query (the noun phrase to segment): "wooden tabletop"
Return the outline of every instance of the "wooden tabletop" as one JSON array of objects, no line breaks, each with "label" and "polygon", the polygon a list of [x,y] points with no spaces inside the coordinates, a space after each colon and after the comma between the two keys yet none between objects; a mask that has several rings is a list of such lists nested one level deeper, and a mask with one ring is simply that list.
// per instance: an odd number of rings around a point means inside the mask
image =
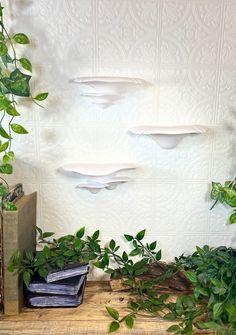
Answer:
[{"label": "wooden tabletop", "polygon": [[[87,334],[92,335],[104,335],[108,334],[108,327],[111,320],[106,311],[104,306],[110,306],[115,308],[119,311],[121,316],[125,315],[127,311],[126,304],[130,296],[128,292],[112,292],[108,282],[88,282],[86,288],[83,304],[77,308],[32,309],[24,308],[21,314],[12,316],[0,315],[0,335],[83,335]],[[132,330],[128,330],[124,324],[116,335],[122,334],[145,335],[163,335],[169,334],[165,331],[172,323],[156,318],[138,317]],[[206,332],[201,332],[198,334],[206,334]]]}]

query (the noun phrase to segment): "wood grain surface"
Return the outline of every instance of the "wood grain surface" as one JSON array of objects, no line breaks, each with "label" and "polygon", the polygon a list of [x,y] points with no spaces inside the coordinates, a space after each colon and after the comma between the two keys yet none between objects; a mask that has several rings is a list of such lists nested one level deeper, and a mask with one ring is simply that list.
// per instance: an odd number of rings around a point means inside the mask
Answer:
[{"label": "wood grain surface", "polygon": [[[106,314],[105,305],[117,308],[122,316],[126,313],[126,304],[130,297],[129,292],[112,292],[108,282],[88,282],[85,293],[83,304],[77,308],[38,309],[34,309],[24,308],[21,314],[12,316],[0,315],[0,335],[80,335],[84,334],[99,335],[103,335],[108,334],[108,328],[111,318]],[[128,330],[124,325],[117,334],[156,335],[169,334],[165,331],[172,323],[157,318],[143,317],[139,317],[136,322],[133,330]],[[197,332],[200,334],[208,334],[205,332]]]}]

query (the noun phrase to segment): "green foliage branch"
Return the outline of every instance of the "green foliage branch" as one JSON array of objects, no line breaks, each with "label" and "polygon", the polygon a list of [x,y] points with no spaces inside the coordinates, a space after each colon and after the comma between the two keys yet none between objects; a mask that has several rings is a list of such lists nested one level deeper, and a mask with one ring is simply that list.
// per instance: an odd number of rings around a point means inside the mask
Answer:
[{"label": "green foliage branch", "polygon": [[232,224],[236,223],[236,180],[234,177],[234,179],[230,181],[226,181],[223,185],[221,183],[217,182],[212,182],[211,197],[211,199],[215,200],[214,204],[212,205],[211,209],[219,202],[223,204],[225,204],[233,208],[233,212],[231,214],[229,218],[229,223]]},{"label": "green foliage branch", "polygon": [[[31,93],[30,81],[32,77],[32,65],[29,59],[24,57],[18,57],[16,47],[17,46],[30,44],[29,37],[23,33],[10,34],[7,29],[4,22],[4,8],[2,7],[0,1],[0,157],[0,174],[12,174],[13,168],[11,163],[15,156],[14,152],[12,148],[13,134],[27,134],[28,132],[19,122],[15,122],[15,119],[21,115],[19,111],[20,98],[27,98],[38,104],[38,102],[46,99],[49,94],[45,92],[36,94],[33,98],[32,91]],[[1,210],[16,210],[16,206],[6,200],[6,191],[8,191],[8,185],[4,179],[0,177],[3,183],[0,186],[0,194],[1,200],[0,204]]]}]

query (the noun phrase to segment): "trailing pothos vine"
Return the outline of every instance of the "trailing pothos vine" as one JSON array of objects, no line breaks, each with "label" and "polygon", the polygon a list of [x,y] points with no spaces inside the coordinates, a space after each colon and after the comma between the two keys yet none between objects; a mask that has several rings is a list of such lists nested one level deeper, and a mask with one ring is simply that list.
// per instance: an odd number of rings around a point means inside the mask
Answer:
[{"label": "trailing pothos vine", "polygon": [[[15,156],[12,145],[13,138],[14,134],[27,134],[28,132],[18,121],[14,121],[20,116],[20,98],[27,98],[38,104],[38,101],[42,101],[46,99],[49,94],[45,92],[39,93],[33,96],[31,91],[30,84],[32,69],[32,64],[28,58],[17,56],[17,46],[30,44],[29,37],[23,33],[10,34],[7,29],[4,22],[4,9],[0,4],[0,153],[1,157],[0,170],[0,174],[11,174],[13,170],[11,163]],[[1,209],[5,209],[9,210],[15,209],[13,205],[9,206],[8,202],[2,200],[1,205]],[[8,189],[7,182],[5,185],[0,187],[0,197],[3,197]],[[2,178],[3,181],[6,181]]]}]

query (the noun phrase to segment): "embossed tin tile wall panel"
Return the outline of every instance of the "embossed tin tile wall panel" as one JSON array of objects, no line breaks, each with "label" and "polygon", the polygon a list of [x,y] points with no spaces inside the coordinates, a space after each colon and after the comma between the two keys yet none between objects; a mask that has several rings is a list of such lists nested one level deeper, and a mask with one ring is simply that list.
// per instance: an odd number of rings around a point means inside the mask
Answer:
[{"label": "embossed tin tile wall panel", "polygon": [[[226,225],[228,210],[218,206],[214,211],[210,211],[209,186],[211,180],[222,180],[233,176],[233,162],[231,157],[235,151],[234,133],[236,126],[235,108],[236,98],[235,88],[236,76],[236,6],[234,0],[59,0],[18,1],[6,2],[7,11],[11,16],[10,24],[17,30],[24,31],[31,36],[33,48],[28,53],[34,65],[34,70],[43,85],[50,93],[45,109],[25,106],[23,120],[30,133],[28,137],[18,138],[15,148],[17,155],[15,174],[8,179],[13,182],[22,181],[27,192],[37,190],[39,194],[38,213],[38,224],[45,229],[56,231],[58,235],[75,231],[80,226],[85,225],[90,232],[100,228],[103,241],[145,228],[150,239],[159,239],[165,259],[170,259],[174,254],[192,250],[196,244],[232,244],[236,226]],[[114,191],[102,192],[96,195],[74,189],[75,182],[57,173],[57,167],[75,160],[80,161],[115,162],[134,161],[139,167],[132,175],[133,182],[121,185]],[[76,87],[69,80],[81,76],[117,76],[140,77],[151,81],[154,86],[125,98],[112,107],[102,110],[80,98]],[[153,123],[170,124],[206,124],[211,130],[204,136],[186,138],[178,147],[170,152],[161,149],[150,139],[128,135],[128,129],[137,124],[149,124]]]}]

